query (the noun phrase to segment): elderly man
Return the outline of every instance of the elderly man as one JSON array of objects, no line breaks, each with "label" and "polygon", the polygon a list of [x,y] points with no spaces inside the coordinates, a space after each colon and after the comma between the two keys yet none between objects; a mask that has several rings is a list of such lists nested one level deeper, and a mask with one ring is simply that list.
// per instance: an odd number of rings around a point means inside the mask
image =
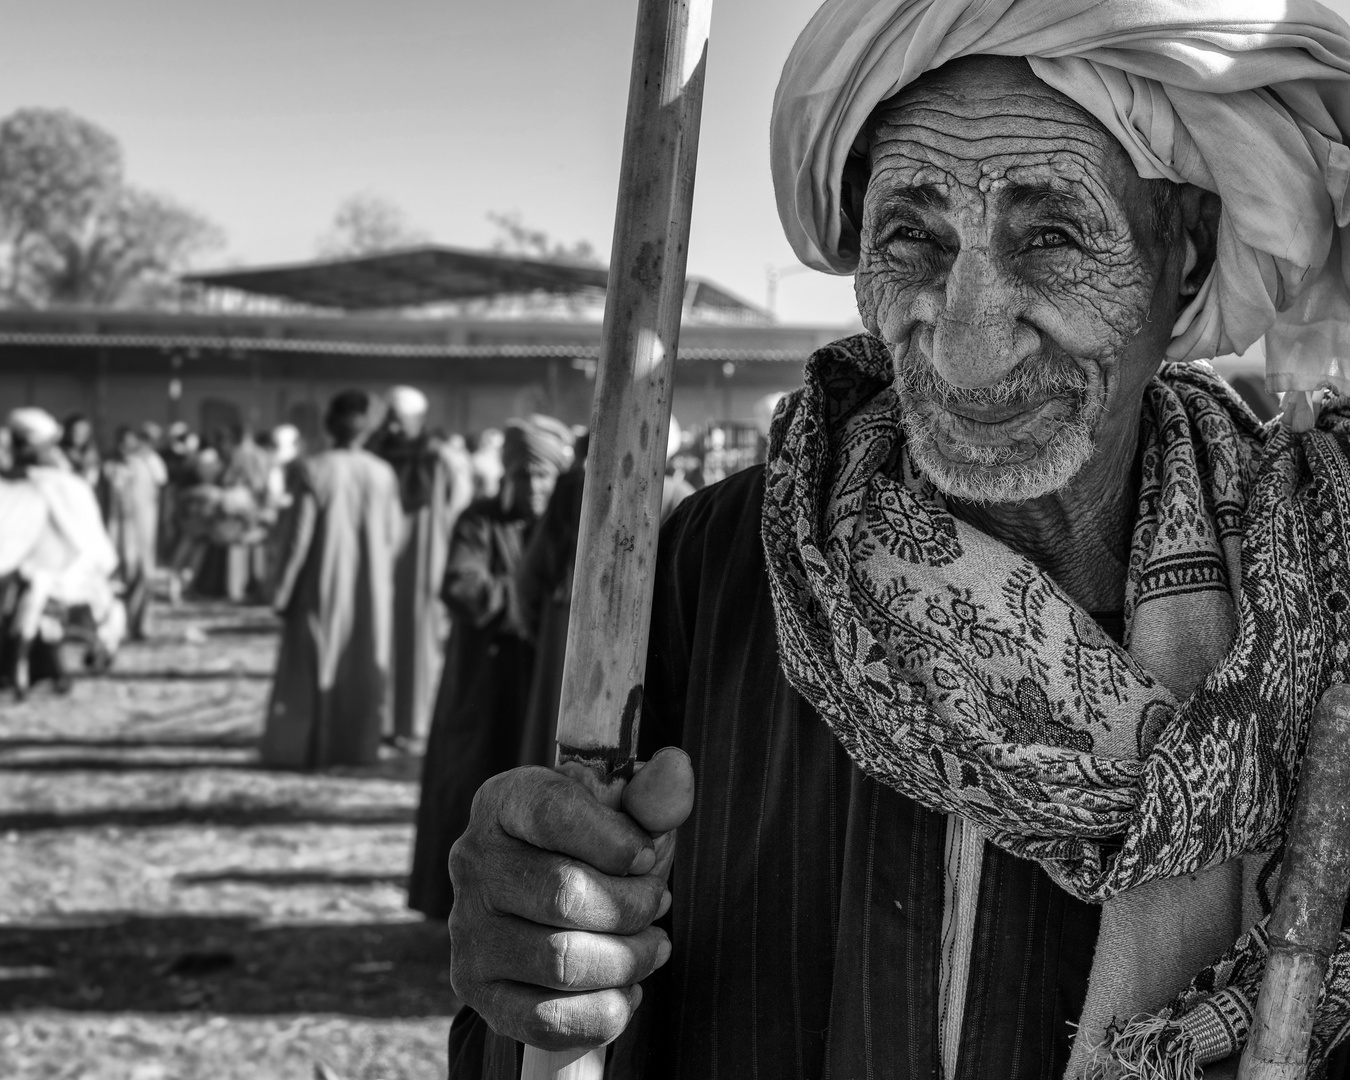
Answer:
[{"label": "elderly man", "polygon": [[428,403],[424,393],[412,387],[396,386],[387,393],[385,422],[370,444],[371,451],[391,465],[398,477],[403,520],[395,573],[393,740],[400,745],[425,740],[441,670],[444,615],[438,597],[455,520],[472,499],[472,478],[454,473],[455,461],[442,442],[425,431]]},{"label": "elderly man", "polygon": [[449,851],[467,824],[474,792],[489,777],[518,763],[534,665],[534,651],[518,610],[515,576],[522,554],[549,502],[559,476],[573,461],[573,435],[566,425],[551,417],[536,415],[508,422],[502,447],[503,482],[498,495],[478,499],[460,515],[451,545],[442,591],[454,621],[424,763],[409,895],[409,906],[432,918],[446,918],[455,900],[446,865]]},{"label": "elderly man", "polygon": [[[569,776],[521,769],[486,783],[453,859],[455,986],[470,1007],[451,1036],[455,1075],[510,1076],[516,1039],[557,1048],[612,1042],[610,1077],[942,1077],[946,1080],[1120,1076],[1222,1076],[1245,1035],[1266,945],[1263,927],[1308,719],[1320,692],[1349,675],[1350,410],[1331,404],[1311,432],[1261,425],[1210,369],[1178,363],[1245,347],[1266,330],[1279,390],[1340,386],[1332,352],[1348,302],[1339,249],[1350,166],[1350,29],[1316,4],[1094,3],[1087,0],[829,0],[807,27],[783,72],[771,132],[780,215],[799,255],[817,267],[855,274],[866,333],[820,350],[776,416],[767,466],[690,498],[662,532],[640,752],[653,756],[625,791],[624,814],[604,810]],[[1350,1014],[1350,951],[1336,960],[1314,1042],[1324,1057]],[[1311,428],[1308,396],[1295,394],[1294,427]]]}]

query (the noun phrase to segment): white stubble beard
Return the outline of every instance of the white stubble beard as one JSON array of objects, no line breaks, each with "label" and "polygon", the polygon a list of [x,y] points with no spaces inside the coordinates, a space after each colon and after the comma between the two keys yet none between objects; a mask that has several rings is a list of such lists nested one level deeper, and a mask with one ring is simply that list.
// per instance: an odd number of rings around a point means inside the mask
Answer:
[{"label": "white stubble beard", "polygon": [[[1085,382],[1068,390],[1076,398],[1071,419],[1061,421],[1050,438],[1030,460],[1010,461],[1012,447],[961,446],[965,462],[955,462],[940,451],[934,413],[943,406],[914,393],[915,382],[937,385],[942,378],[924,362],[899,361],[898,350],[892,345],[892,355],[896,357],[896,388],[902,402],[902,424],[912,462],[939,490],[949,497],[977,504],[1013,503],[1034,499],[1065,488],[1095,454],[1094,430],[1102,412],[1102,403],[1090,399]],[[1049,376],[1034,373],[1010,378],[993,387],[968,392],[947,385],[946,392],[966,399],[990,403],[1010,402],[1025,396],[1028,389],[1048,386]]]}]

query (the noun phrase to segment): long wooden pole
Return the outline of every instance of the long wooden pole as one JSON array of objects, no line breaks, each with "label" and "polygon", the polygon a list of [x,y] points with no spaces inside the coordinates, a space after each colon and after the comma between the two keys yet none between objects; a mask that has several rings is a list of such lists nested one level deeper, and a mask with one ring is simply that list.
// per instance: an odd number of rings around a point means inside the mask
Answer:
[{"label": "long wooden pole", "polygon": [[[558,728],[559,763],[580,762],[597,797],[615,808],[633,768],[640,715],[673,378],[681,318],[704,77],[712,0],[640,0],[600,358],[597,373]],[[604,1064],[604,1048],[576,1057],[526,1047],[522,1080],[600,1080]]]},{"label": "long wooden pole", "polygon": [[1308,1073],[1310,1040],[1319,997],[1329,960],[1336,947],[1350,883],[1350,686],[1338,685],[1326,690],[1315,711],[1303,762],[1275,906],[1269,924],[1270,947],[1251,1032],[1238,1072],[1238,1080],[1303,1080]]}]

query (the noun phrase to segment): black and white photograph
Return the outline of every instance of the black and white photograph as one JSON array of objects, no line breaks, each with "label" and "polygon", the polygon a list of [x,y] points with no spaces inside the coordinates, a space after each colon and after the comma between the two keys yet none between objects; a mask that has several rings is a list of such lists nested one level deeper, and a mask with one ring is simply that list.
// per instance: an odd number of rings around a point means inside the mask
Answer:
[{"label": "black and white photograph", "polygon": [[0,1080],[1350,1080],[1350,0],[337,0],[12,0],[0,46]]}]

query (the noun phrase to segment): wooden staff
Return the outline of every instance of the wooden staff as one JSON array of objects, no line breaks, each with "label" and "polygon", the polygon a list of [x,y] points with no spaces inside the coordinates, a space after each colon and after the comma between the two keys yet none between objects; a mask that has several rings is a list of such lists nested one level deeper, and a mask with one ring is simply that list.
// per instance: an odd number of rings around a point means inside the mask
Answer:
[{"label": "wooden staff", "polygon": [[[706,55],[712,0],[640,0],[601,351],[597,374],[558,727],[558,761],[584,764],[590,786],[603,803],[616,808],[634,762],[642,695],[675,360],[681,318]],[[522,1080],[600,1080],[605,1058],[603,1047],[579,1057],[526,1048]]]},{"label": "wooden staff", "polygon": [[1239,1080],[1303,1080],[1308,1072],[1311,1034],[1326,970],[1337,943],[1350,884],[1350,685],[1336,685],[1325,691],[1315,710],[1303,763],[1275,907],[1269,923],[1270,947],[1250,1035],[1238,1073]]}]

